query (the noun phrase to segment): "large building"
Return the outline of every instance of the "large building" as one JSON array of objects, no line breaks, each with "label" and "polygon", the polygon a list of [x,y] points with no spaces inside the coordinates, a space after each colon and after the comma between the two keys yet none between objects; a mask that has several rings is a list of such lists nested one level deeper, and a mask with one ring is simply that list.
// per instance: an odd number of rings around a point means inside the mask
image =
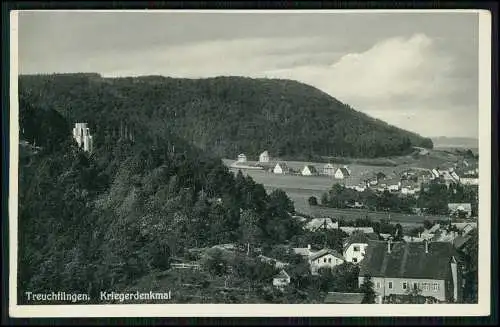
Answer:
[{"label": "large building", "polygon": [[92,152],[93,148],[93,139],[91,135],[90,134],[88,126],[87,128],[87,123],[75,123],[75,127],[73,129],[73,136],[77,143],[78,143],[79,147],[83,148],[84,151],[88,152]]},{"label": "large building", "polygon": [[373,283],[373,287],[377,297],[377,303],[382,303],[386,297],[397,296],[407,296],[413,289],[421,296],[434,298],[440,302],[461,302],[462,294],[462,277],[461,268],[458,262],[458,255],[451,242],[394,242],[388,241],[370,241],[364,258],[360,265],[359,284],[361,286],[366,276],[371,276]]}]

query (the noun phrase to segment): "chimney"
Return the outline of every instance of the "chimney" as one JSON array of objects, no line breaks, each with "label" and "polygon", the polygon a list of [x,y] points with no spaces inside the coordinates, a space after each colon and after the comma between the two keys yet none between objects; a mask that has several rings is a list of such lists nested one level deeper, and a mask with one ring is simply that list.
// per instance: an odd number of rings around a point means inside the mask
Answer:
[{"label": "chimney", "polygon": [[426,238],[424,242],[425,246],[425,253],[429,253],[429,252],[428,249],[429,251],[428,245],[428,241]]},{"label": "chimney", "polygon": [[389,253],[390,255],[391,251],[391,239],[389,238],[387,242],[388,247],[387,248],[387,253]]}]

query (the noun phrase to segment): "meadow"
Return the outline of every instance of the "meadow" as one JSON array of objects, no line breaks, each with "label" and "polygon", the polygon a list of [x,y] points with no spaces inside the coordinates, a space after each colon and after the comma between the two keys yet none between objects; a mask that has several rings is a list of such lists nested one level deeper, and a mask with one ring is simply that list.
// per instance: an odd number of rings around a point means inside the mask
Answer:
[{"label": "meadow", "polygon": [[[258,183],[263,185],[268,193],[278,188],[285,191],[294,204],[296,211],[316,217],[336,217],[351,220],[368,217],[374,220],[388,219],[388,214],[384,212],[369,212],[362,210],[345,210],[315,206],[310,206],[308,202],[309,197],[314,196],[320,199],[323,193],[327,192],[335,183],[345,184],[344,180],[336,179],[331,176],[278,175],[265,170],[240,169],[245,175],[249,175]],[[412,155],[387,158],[398,166],[386,166],[352,163],[346,165],[352,171],[349,180],[349,184],[354,185],[374,176],[381,171],[389,178],[399,175],[403,171],[409,169],[428,171],[437,167],[450,167],[461,158],[451,150],[442,150],[432,150],[426,155]],[[443,219],[443,217],[425,216],[391,213],[390,220],[405,225],[419,224],[426,219],[431,220]],[[295,171],[300,171],[306,165],[313,165],[320,173],[325,163],[319,163],[295,161],[286,161],[287,165]],[[235,173],[239,170],[230,166],[236,161],[224,158],[223,162]],[[277,160],[272,160],[268,165],[273,167]],[[335,168],[345,166],[334,163]],[[256,161],[249,161],[250,165]],[[368,158],[363,162],[369,162]]]}]

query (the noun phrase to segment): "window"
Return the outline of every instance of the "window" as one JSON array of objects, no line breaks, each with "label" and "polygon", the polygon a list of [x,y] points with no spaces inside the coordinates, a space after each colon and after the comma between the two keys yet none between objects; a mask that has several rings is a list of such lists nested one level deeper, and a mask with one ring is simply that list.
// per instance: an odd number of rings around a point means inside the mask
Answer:
[{"label": "window", "polygon": [[404,291],[405,290],[408,288],[408,284],[406,281],[402,283],[402,287]]},{"label": "window", "polygon": [[331,258],[328,258],[328,263],[331,263]]},{"label": "window", "polygon": [[430,283],[424,283],[424,290],[426,291],[430,291]]},{"label": "window", "polygon": [[352,262],[356,263],[357,262],[357,258],[353,258],[352,261]]},{"label": "window", "polygon": [[433,290],[435,291],[439,291],[439,283],[433,283]]},{"label": "window", "polygon": [[388,288],[391,289],[393,288],[393,283],[394,282],[390,281],[388,283]]},{"label": "window", "polygon": [[354,246],[353,251],[357,252],[360,251],[360,247],[358,246]]},{"label": "window", "polygon": [[381,288],[381,285],[379,281],[377,281],[376,284],[376,288],[379,289]]},{"label": "window", "polygon": [[324,263],[328,262],[327,261],[326,257],[325,259],[324,257]]},{"label": "window", "polygon": [[418,289],[418,285],[417,282],[413,282],[413,290],[417,290]]}]

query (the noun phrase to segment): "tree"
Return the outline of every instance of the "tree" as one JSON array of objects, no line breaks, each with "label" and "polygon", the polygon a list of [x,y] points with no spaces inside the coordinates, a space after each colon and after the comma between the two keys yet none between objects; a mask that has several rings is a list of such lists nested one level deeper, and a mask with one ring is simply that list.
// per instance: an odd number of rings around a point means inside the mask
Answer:
[{"label": "tree", "polygon": [[252,210],[246,210],[242,212],[240,219],[240,224],[239,222],[240,228],[241,242],[247,245],[249,250],[251,245],[256,245],[262,234],[262,232],[259,226],[259,220],[257,215]]},{"label": "tree", "polygon": [[365,294],[364,295],[362,302],[366,304],[370,303],[375,303],[376,294],[375,293],[373,287],[374,287],[373,283],[372,278],[370,275],[366,275],[364,278],[362,285],[360,287],[360,291]]},{"label": "tree", "polygon": [[309,196],[308,202],[310,206],[317,206],[318,204],[317,198],[315,196],[311,196],[310,198]]}]

